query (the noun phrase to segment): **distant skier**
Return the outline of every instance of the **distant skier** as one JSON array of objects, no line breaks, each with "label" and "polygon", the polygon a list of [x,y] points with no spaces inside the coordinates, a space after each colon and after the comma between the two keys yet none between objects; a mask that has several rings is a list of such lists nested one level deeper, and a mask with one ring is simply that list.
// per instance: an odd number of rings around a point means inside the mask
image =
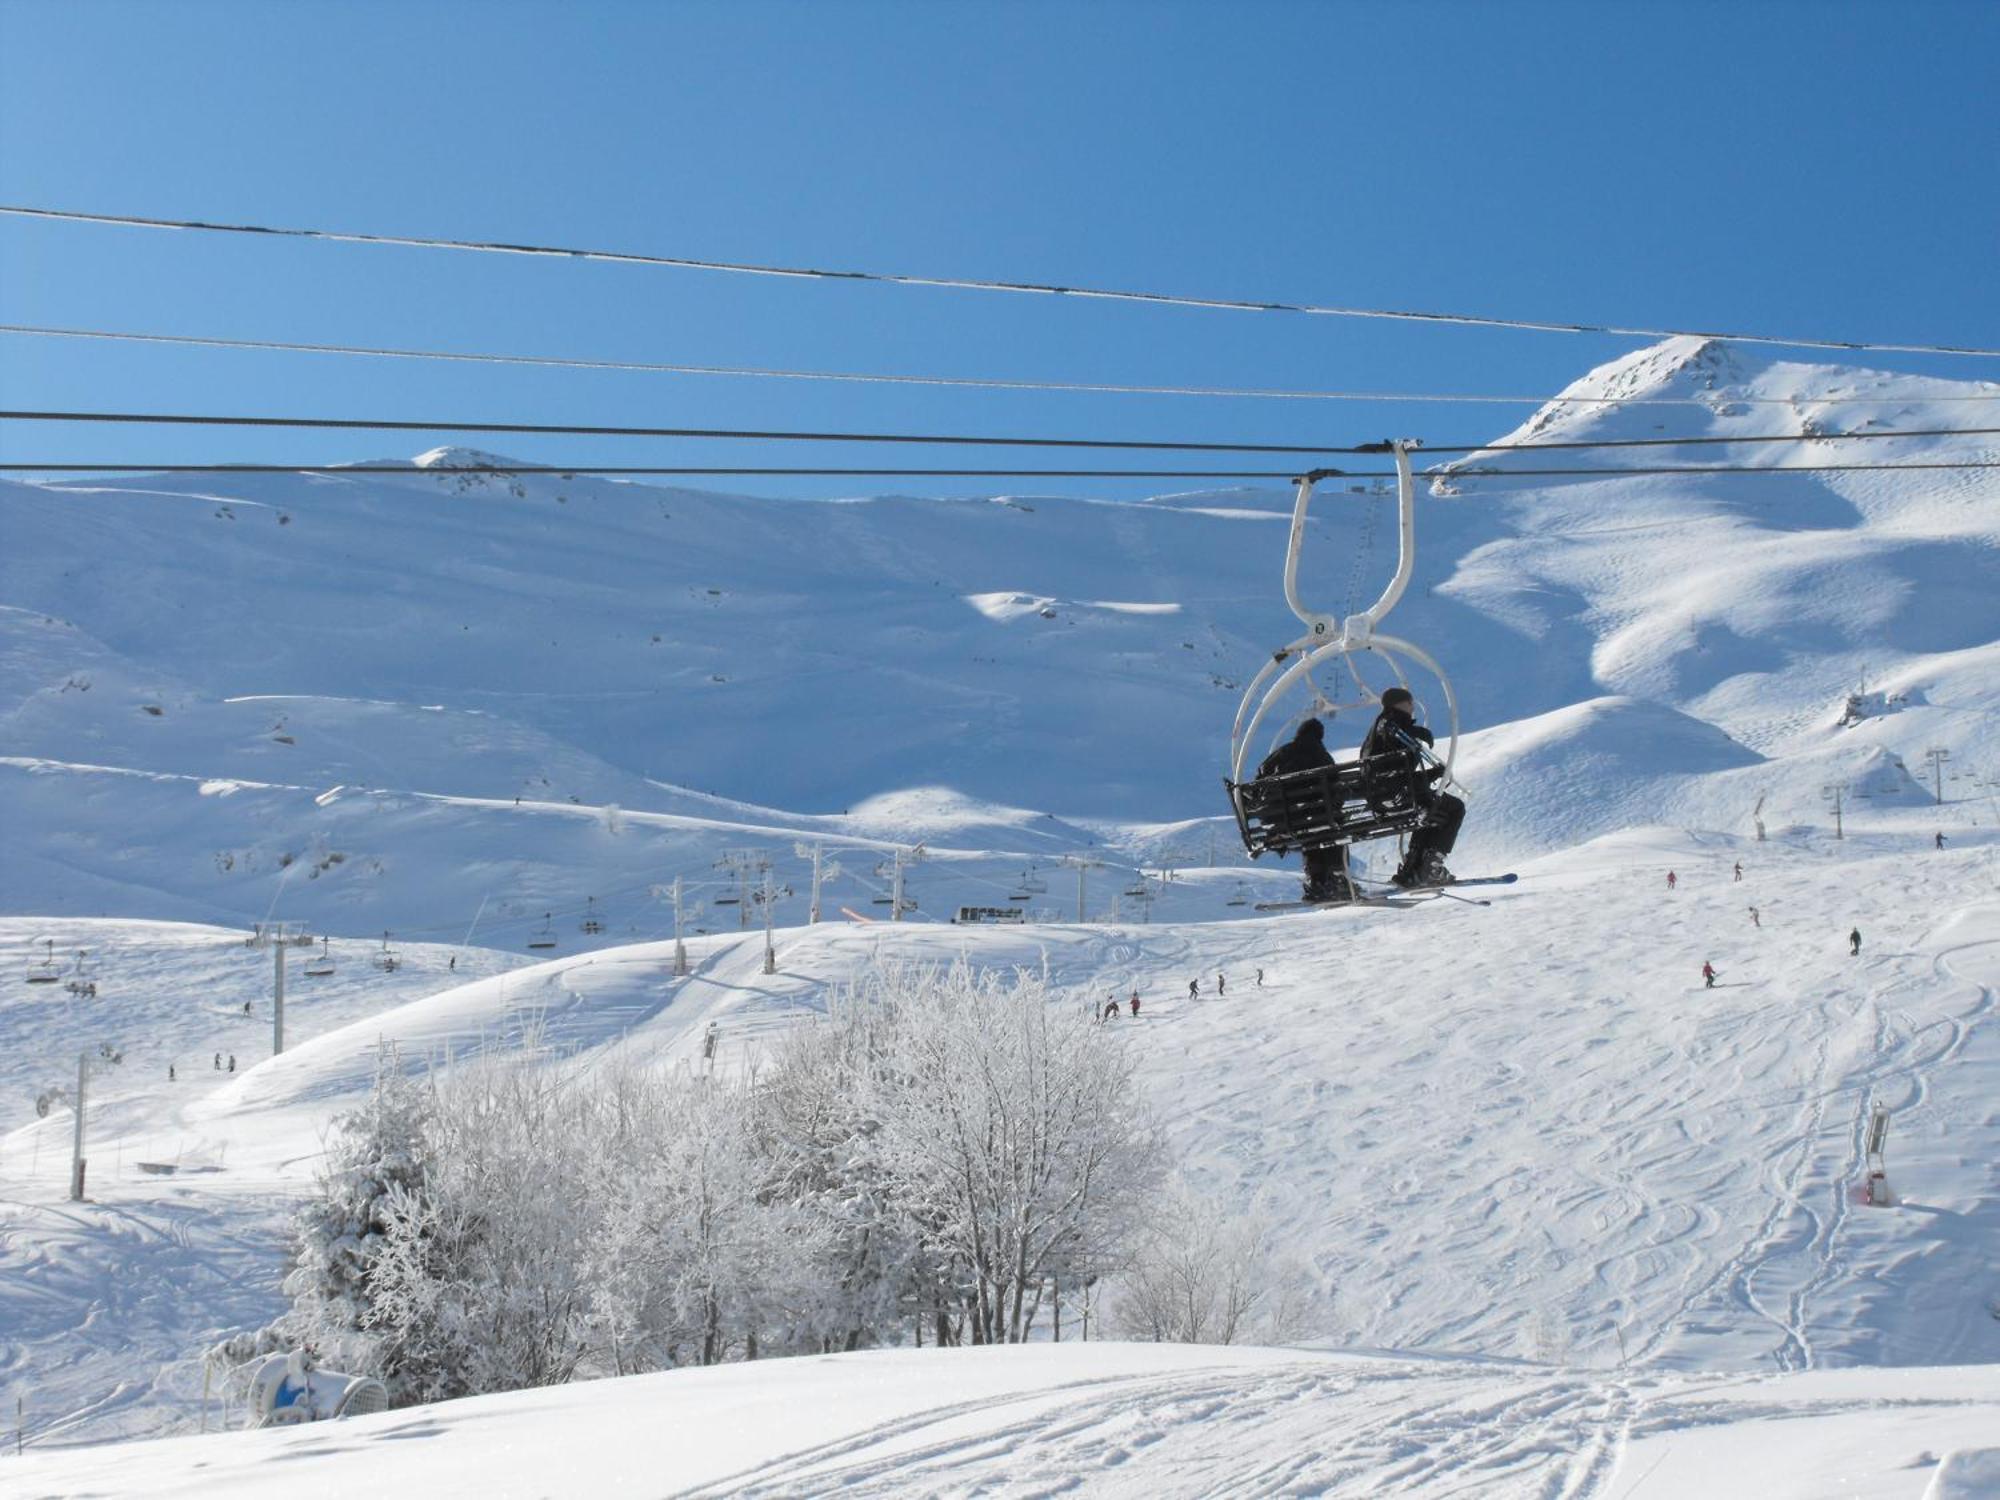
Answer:
[{"label": "distant skier", "polygon": [[1255,974],[1255,986],[1259,988],[1263,987],[1264,983],[1264,971],[1261,967],[1256,969]]},{"label": "distant skier", "polygon": [[176,1081],[176,1071],[174,1066],[170,1063],[169,1072],[169,1082]]},{"label": "distant skier", "polygon": [[1734,882],[1741,883],[1743,876],[1743,868],[1741,862],[1737,861],[1734,865]]},{"label": "distant skier", "polygon": [[455,972],[456,960],[456,954],[453,954],[448,961],[448,972]]},{"label": "distant skier", "polygon": [[1103,1012],[1103,1019],[1117,1019],[1121,1013],[1117,998],[1113,996],[1107,1003]]},{"label": "distant skier", "polygon": [[1673,892],[1677,887],[1677,877],[1675,872],[1671,869],[1667,872],[1666,879],[1666,884],[1668,889]]},{"label": "distant skier", "polygon": [[1858,956],[1861,949],[1862,938],[1857,926],[1849,932],[1850,956]]},{"label": "distant skier", "polygon": [[219,1051],[214,1054],[214,1059],[213,1064],[214,1070],[220,1071],[222,1068],[222,1055]]},{"label": "distant skier", "polygon": [[236,1060],[233,1054],[229,1054],[228,1058],[226,1072],[233,1074],[236,1070]]},{"label": "distant skier", "polygon": [[1710,961],[1705,961],[1702,967],[1702,973],[1705,988],[1714,988],[1718,972]]},{"label": "distant skier", "polygon": [[1216,990],[1219,998],[1226,994],[1226,975],[1218,972]]},{"label": "distant skier", "polygon": [[1754,927],[1761,928],[1761,919],[1759,909],[1754,906],[1750,906],[1749,913]]},{"label": "distant skier", "polygon": [[[1324,726],[1318,718],[1310,717],[1301,722],[1291,740],[1275,749],[1258,767],[1257,779],[1334,766],[1334,758],[1324,747]],[[1305,873],[1303,899],[1308,902],[1351,901],[1354,893],[1349,882],[1345,845],[1303,850]]]},{"label": "distant skier", "polygon": [[1935,833],[1934,838],[1934,848],[1938,850],[1944,850],[1946,841],[1944,835],[1941,830]]},{"label": "distant skier", "polygon": [[251,1012],[251,1002],[246,1000],[242,1007],[242,1013],[248,1016]]},{"label": "distant skier", "polygon": [[1432,732],[1413,720],[1414,697],[1406,687],[1387,688],[1381,696],[1381,710],[1362,743],[1360,754],[1371,781],[1382,790],[1370,797],[1371,804],[1379,800],[1392,807],[1407,797],[1423,812],[1423,820],[1412,836],[1404,860],[1391,879],[1401,888],[1450,884],[1453,878],[1443,859],[1452,852],[1467,809],[1458,797],[1435,789],[1445,773],[1441,765],[1424,765],[1424,754],[1435,746]]},{"label": "distant skier", "polygon": [[1130,1016],[1137,1018],[1140,1012],[1141,1002],[1139,994],[1135,991],[1129,997]]},{"label": "distant skier", "polygon": [[1199,999],[1199,983],[1198,979],[1191,979],[1189,986],[1189,998],[1194,999]]}]

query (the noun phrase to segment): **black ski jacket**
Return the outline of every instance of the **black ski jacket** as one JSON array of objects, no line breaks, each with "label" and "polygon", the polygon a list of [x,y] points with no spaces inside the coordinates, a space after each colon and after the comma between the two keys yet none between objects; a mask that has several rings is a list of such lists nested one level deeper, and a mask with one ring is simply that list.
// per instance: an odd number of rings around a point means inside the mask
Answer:
[{"label": "black ski jacket", "polygon": [[1430,786],[1443,775],[1441,767],[1420,768],[1418,757],[1408,743],[1414,741],[1428,748],[1434,746],[1434,737],[1431,731],[1407,715],[1385,708],[1380,712],[1363,741],[1360,753],[1372,779],[1384,784],[1407,777],[1414,769],[1420,794],[1427,794]]},{"label": "black ski jacket", "polygon": [[1257,778],[1331,766],[1336,763],[1322,741],[1296,735],[1292,740],[1276,748],[1258,767]]}]

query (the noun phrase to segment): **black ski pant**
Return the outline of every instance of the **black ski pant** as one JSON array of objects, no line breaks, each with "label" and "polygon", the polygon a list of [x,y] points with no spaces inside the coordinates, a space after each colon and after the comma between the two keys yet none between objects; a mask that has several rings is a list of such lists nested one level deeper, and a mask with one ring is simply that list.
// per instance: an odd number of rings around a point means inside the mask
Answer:
[{"label": "black ski pant", "polygon": [[1424,819],[1412,836],[1407,855],[1413,867],[1420,869],[1426,860],[1434,856],[1441,858],[1452,851],[1466,812],[1465,803],[1450,793],[1438,793],[1426,803]]},{"label": "black ski pant", "polygon": [[1310,890],[1321,890],[1336,882],[1345,882],[1347,875],[1347,848],[1344,844],[1329,847],[1304,850],[1305,884]]}]

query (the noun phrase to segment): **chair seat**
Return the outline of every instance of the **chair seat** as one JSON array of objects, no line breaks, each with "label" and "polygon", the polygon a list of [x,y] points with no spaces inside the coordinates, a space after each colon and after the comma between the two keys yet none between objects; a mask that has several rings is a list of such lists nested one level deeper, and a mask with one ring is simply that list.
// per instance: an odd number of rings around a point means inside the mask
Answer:
[{"label": "chair seat", "polygon": [[1425,812],[1417,800],[1414,768],[1382,768],[1371,769],[1358,760],[1277,775],[1263,776],[1241,784],[1225,781],[1246,850],[1255,858],[1265,853],[1281,854],[1347,845],[1407,833],[1421,824]]}]

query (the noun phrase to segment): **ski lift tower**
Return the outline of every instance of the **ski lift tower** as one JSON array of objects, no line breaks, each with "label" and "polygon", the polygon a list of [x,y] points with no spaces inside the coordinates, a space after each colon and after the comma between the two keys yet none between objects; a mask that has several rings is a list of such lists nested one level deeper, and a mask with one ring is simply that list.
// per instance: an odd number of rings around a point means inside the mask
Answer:
[{"label": "ski lift tower", "polygon": [[811,893],[808,916],[808,925],[817,925],[821,919],[821,894],[824,881],[837,878],[842,874],[839,863],[823,860],[823,845],[819,841],[794,843],[794,853],[801,858],[810,858],[812,871]]},{"label": "ski lift tower", "polygon": [[1934,781],[1935,803],[1942,805],[1942,764],[1951,757],[1948,749],[1936,746],[1925,749],[1925,757],[1930,763]]},{"label": "ski lift tower", "polygon": [[1074,869],[1077,877],[1076,923],[1081,924],[1086,921],[1087,874],[1090,870],[1103,868],[1103,862],[1093,856],[1078,855],[1064,857],[1062,863]]},{"label": "ski lift tower", "polygon": [[1842,816],[1844,799],[1848,790],[1848,784],[1844,782],[1834,782],[1823,786],[1821,790],[1823,799],[1831,803],[1835,819],[1836,840],[1844,839],[1843,821]]},{"label": "ski lift tower", "polygon": [[775,975],[776,971],[774,944],[774,909],[778,894],[769,865],[763,871],[759,900],[763,909],[765,942],[762,972],[766,975]]},{"label": "ski lift tower", "polygon": [[250,945],[270,947],[274,956],[273,983],[273,1056],[281,1054],[284,1049],[285,951],[288,946],[311,946],[312,936],[298,924],[275,922],[268,922],[257,925]]},{"label": "ski lift tower", "polygon": [[1872,1206],[1885,1207],[1894,1206],[1895,1198],[1886,1177],[1886,1141],[1889,1124],[1889,1112],[1886,1105],[1878,1101],[1872,1104],[1866,1135],[1866,1168],[1865,1201]]},{"label": "ski lift tower", "polygon": [[686,977],[690,971],[683,935],[684,908],[683,879],[677,874],[670,887],[652,887],[652,894],[656,897],[664,897],[672,902],[674,914],[674,978]]},{"label": "ski lift tower", "polygon": [[897,922],[902,920],[905,909],[904,880],[907,867],[923,858],[925,854],[925,845],[920,843],[906,850],[898,846],[892,853],[892,895],[891,920]]},{"label": "ski lift tower", "polygon": [[738,905],[739,929],[747,929],[749,925],[749,907],[752,899],[750,885],[753,876],[759,877],[768,872],[771,866],[768,858],[755,850],[741,849],[727,852],[715,863],[715,867],[734,877],[737,885],[737,896],[734,904]]},{"label": "ski lift tower", "polygon": [[74,1116],[72,1169],[69,1198],[73,1201],[83,1202],[85,1187],[86,1160],[84,1156],[84,1125],[87,1097],[88,1055],[79,1051]]}]

